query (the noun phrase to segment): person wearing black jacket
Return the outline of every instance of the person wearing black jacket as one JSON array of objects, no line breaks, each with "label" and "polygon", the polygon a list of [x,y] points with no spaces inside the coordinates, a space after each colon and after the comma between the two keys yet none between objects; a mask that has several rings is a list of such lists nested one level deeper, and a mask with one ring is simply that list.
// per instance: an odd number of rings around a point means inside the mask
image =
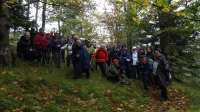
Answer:
[{"label": "person wearing black jacket", "polygon": [[30,32],[25,32],[24,36],[21,37],[19,42],[17,44],[17,53],[20,58],[27,60],[29,60],[29,61],[33,59],[34,58],[33,51],[34,51],[31,40]]},{"label": "person wearing black jacket", "polygon": [[[159,86],[160,90],[160,97],[162,101],[164,101],[168,100],[167,84],[167,76],[166,74],[169,69],[169,65],[166,59],[166,58],[161,52],[157,50],[155,54],[155,55],[154,68],[153,66],[154,70],[154,75],[156,75],[157,82]],[[156,62],[157,64],[155,64]],[[156,65],[156,68],[155,66]]]},{"label": "person wearing black jacket", "polygon": [[61,64],[61,50],[62,44],[59,34],[55,34],[55,36],[51,41],[50,45],[52,52],[53,57],[53,61],[57,68],[60,68]]},{"label": "person wearing black jacket", "polygon": [[72,78],[76,79],[80,77],[82,69],[81,71],[81,42],[78,38],[77,36],[75,39],[74,37],[74,41],[75,41],[72,47],[72,61],[74,72],[74,77]]}]

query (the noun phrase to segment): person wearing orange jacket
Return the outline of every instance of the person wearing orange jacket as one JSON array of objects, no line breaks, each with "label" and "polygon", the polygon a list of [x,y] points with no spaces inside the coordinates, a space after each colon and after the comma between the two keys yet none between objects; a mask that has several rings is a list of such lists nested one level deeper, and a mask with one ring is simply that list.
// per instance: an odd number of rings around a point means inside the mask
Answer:
[{"label": "person wearing orange jacket", "polygon": [[95,54],[95,55],[97,66],[99,66],[99,67],[101,71],[102,75],[106,77],[107,75],[107,65],[108,57],[109,59],[108,53],[104,45],[100,45],[102,46],[98,49],[97,50]]}]

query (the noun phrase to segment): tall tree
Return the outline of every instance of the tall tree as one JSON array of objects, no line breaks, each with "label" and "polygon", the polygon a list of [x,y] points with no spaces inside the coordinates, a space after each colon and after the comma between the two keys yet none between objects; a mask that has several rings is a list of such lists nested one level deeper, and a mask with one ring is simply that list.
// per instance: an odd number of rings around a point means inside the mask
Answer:
[{"label": "tall tree", "polygon": [[0,34],[0,48],[4,47],[2,46],[7,46],[9,43],[9,30],[10,26],[9,15],[9,10],[7,6],[6,0],[1,0],[0,3],[0,22],[1,20],[0,25],[0,29],[1,27]]},{"label": "tall tree", "polygon": [[42,30],[45,31],[46,18],[46,14],[47,4],[47,0],[43,0],[43,5],[42,18]]},{"label": "tall tree", "polygon": [[31,0],[26,0],[27,6],[27,12],[26,16],[29,21],[30,18],[29,16],[30,12],[30,8]]},{"label": "tall tree", "polygon": [[34,3],[36,9],[35,18],[35,25],[37,32],[38,30],[38,26],[37,21],[38,23],[38,18],[39,6],[39,0],[35,0],[37,1]]}]

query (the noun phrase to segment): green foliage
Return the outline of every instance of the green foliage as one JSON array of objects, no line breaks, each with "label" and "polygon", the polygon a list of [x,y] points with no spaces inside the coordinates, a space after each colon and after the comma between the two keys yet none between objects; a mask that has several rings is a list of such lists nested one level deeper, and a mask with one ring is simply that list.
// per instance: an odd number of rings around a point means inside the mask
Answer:
[{"label": "green foliage", "polygon": [[62,22],[62,24],[60,27],[60,32],[65,35],[68,35],[73,33],[78,35],[83,38],[90,39],[94,37],[95,36],[94,27],[87,19],[84,19],[86,15],[84,15],[84,11],[85,12],[89,10],[92,10],[93,8],[92,4],[90,0],[79,0],[69,1],[55,0],[51,0],[48,2],[54,4],[58,4],[60,5],[56,5],[52,6],[53,10],[54,11],[50,11],[53,12],[50,16],[48,20],[50,22],[55,21]]},{"label": "green foliage", "polygon": [[27,10],[22,2],[23,1],[18,0],[20,1],[13,0],[9,0],[9,2],[7,2],[10,12],[9,11],[10,15],[10,20],[11,24],[10,22],[12,28],[15,29],[19,28],[17,27],[29,28],[31,25],[31,23],[26,16],[26,10]]},{"label": "green foliage", "polygon": [[20,102],[19,102],[15,99],[12,97],[7,96],[6,94],[1,92],[0,95],[0,111],[4,111],[9,110],[20,107],[21,106]]}]

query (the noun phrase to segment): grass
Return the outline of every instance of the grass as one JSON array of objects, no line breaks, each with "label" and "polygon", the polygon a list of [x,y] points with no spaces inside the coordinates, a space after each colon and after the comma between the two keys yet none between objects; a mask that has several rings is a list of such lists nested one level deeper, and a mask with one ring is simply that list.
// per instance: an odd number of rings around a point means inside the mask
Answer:
[{"label": "grass", "polygon": [[[114,84],[102,78],[99,72],[93,72],[90,79],[83,78],[76,80],[72,80],[73,71],[65,66],[59,69],[52,66],[40,66],[36,65],[26,62],[18,61],[17,67],[4,68],[0,68],[0,112],[11,112],[9,111],[17,112],[76,112],[143,112],[145,108],[145,105],[149,102],[149,98],[147,94],[143,89],[140,81],[134,81],[128,86],[124,85]],[[178,83],[173,83],[172,87],[182,90],[191,100],[190,107],[187,111],[196,112],[200,112],[200,89],[195,88]]]},{"label": "grass", "polygon": [[[20,62],[16,67],[12,68],[1,68],[0,80],[1,88],[0,100],[6,103],[1,104],[2,108],[0,110],[12,110],[17,109],[25,110],[47,112],[45,111],[51,112],[49,111],[56,112],[56,111],[63,112],[67,111],[74,112],[81,112],[85,111],[90,112],[109,112],[113,111],[116,105],[122,105],[124,109],[131,110],[129,111],[141,109],[139,108],[134,108],[144,104],[148,97],[140,96],[145,93],[143,93],[142,89],[138,89],[137,82],[129,86],[123,86],[111,83],[102,78],[99,72],[95,73],[92,73],[91,78],[88,80],[84,78],[76,80],[71,79],[72,75],[72,71],[66,67],[63,67],[59,69],[51,66],[40,66],[29,64],[31,63]],[[129,101],[135,101],[135,104],[133,104],[132,108],[124,106]],[[42,97],[47,97],[45,102]],[[107,94],[111,94],[113,96],[105,95]],[[42,90],[43,93],[39,94]],[[18,97],[22,99],[20,101]]]}]

